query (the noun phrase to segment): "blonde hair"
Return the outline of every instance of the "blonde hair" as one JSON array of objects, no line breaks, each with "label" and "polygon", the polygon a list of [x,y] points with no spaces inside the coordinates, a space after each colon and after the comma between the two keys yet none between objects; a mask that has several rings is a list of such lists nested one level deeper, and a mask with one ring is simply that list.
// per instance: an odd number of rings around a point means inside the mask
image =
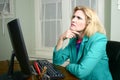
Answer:
[{"label": "blonde hair", "polygon": [[105,34],[106,34],[105,28],[104,28],[99,19],[95,11],[90,8],[83,6],[77,6],[76,8],[75,6],[73,13],[74,13],[78,10],[82,10],[84,13],[86,17],[86,27],[84,31],[84,34],[89,37],[95,33],[98,32]]}]

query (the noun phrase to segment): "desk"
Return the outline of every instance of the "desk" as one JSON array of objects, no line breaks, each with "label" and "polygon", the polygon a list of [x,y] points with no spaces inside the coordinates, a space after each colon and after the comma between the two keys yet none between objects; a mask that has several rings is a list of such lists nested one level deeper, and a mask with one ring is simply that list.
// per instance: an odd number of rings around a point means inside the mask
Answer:
[{"label": "desk", "polygon": [[[63,67],[61,66],[56,66],[56,68],[60,70],[65,76],[65,78],[63,79],[60,80],[79,80],[76,78],[71,74]],[[9,65],[9,61],[7,60],[5,61],[0,61],[0,75],[4,74],[2,73],[7,73]],[[16,71],[20,70],[19,64],[16,60],[14,63],[14,71]],[[32,76],[27,80],[36,80],[34,76]],[[32,62],[31,60],[30,62]]]}]

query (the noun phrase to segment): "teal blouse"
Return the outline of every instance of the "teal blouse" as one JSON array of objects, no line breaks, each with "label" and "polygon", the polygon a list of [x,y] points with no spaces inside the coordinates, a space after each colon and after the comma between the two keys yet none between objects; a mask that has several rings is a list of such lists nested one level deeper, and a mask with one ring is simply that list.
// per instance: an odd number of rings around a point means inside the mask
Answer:
[{"label": "teal blouse", "polygon": [[84,36],[83,40],[82,40],[78,54],[76,54],[76,38],[74,38],[70,39],[69,44],[63,49],[61,48],[60,50],[56,51],[56,47],[54,48],[53,57],[53,63],[57,65],[59,65],[63,64],[66,60],[70,59],[70,62],[66,67],[67,70],[81,80],[112,80],[112,78],[111,74],[109,70],[108,59],[106,52],[106,47],[107,39],[105,35],[100,33],[95,33],[95,34],[88,38],[87,36]]}]

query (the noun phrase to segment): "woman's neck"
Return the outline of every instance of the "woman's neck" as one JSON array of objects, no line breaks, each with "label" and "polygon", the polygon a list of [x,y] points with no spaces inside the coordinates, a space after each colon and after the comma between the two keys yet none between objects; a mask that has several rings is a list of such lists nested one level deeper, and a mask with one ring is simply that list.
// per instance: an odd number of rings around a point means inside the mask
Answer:
[{"label": "woman's neck", "polygon": [[84,33],[82,32],[80,32],[79,36],[78,34],[78,39],[82,39],[84,37]]}]

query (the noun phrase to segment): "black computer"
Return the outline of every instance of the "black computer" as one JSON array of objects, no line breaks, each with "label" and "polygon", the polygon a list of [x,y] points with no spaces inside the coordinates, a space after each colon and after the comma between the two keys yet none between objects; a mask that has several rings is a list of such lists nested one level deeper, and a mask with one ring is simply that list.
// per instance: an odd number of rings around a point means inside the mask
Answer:
[{"label": "black computer", "polygon": [[[12,51],[11,49],[11,54],[12,52],[11,56],[10,63],[9,67],[8,72],[0,77],[0,80],[25,80],[32,75],[31,69],[30,67],[28,54],[26,48],[24,41],[22,32],[19,19],[15,19],[11,21],[10,21],[7,25],[10,38],[13,49]],[[14,61],[15,57],[17,59],[20,65],[21,70],[19,71],[14,71]]]}]

